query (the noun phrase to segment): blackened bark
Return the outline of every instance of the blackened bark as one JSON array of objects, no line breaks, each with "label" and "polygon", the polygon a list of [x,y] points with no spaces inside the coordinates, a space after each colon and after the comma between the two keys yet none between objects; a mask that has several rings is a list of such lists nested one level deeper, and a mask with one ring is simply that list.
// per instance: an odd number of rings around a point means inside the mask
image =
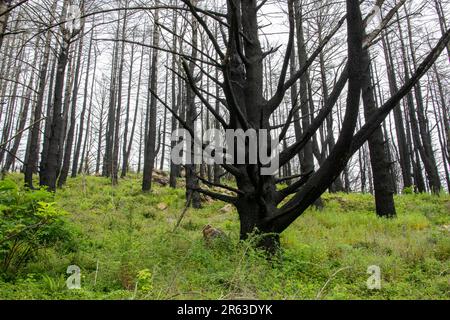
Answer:
[{"label": "blackened bark", "polygon": [[[368,140],[375,195],[376,211],[377,215],[381,217],[392,217],[396,215],[394,200],[393,196],[394,192],[392,177],[390,173],[390,165],[386,155],[385,145],[386,145],[381,126],[381,124],[373,133]],[[377,111],[370,67],[370,57],[367,49],[362,52],[363,67],[361,79],[363,103],[364,107],[364,114],[366,121]]]},{"label": "blackened bark", "polygon": [[[187,204],[195,208],[200,208],[201,204],[200,195],[196,190],[199,186],[194,159],[195,148],[194,141],[195,137],[191,137],[190,148],[191,155],[189,155],[192,161],[187,161],[185,166],[186,174],[186,198]],[[190,84],[187,84],[186,111],[186,123],[189,129],[193,132],[195,131],[195,126],[194,122],[197,116],[195,101],[195,96]],[[192,20],[192,51],[191,56],[193,60],[197,58],[198,32],[198,22],[194,17]],[[186,71],[190,73],[192,79],[195,65],[192,59]],[[193,0],[191,3],[196,6],[197,0]]]},{"label": "blackened bark", "polygon": [[10,14],[5,12],[9,9],[8,3],[7,5],[7,0],[0,0],[0,50],[3,44],[4,34],[6,30],[9,15]]},{"label": "blackened bark", "polygon": [[[164,108],[164,112],[162,124],[162,128],[161,135],[162,133],[162,138],[160,137],[162,140],[160,145],[161,153],[160,166],[160,170],[163,171],[164,169],[165,157],[166,137],[167,117],[167,108]],[[168,95],[168,73],[166,70],[165,81],[165,96],[164,100],[166,105],[167,105]],[[169,54],[166,55],[167,59],[168,61],[169,59]]]},{"label": "blackened bark", "polygon": [[[438,17],[442,35],[444,35],[447,29],[447,22],[445,18],[444,12],[441,0],[434,0],[435,7]],[[450,41],[446,46],[448,58],[450,64]]]},{"label": "blackened bark", "polygon": [[[113,170],[113,151],[114,147],[115,127],[116,104],[117,96],[117,84],[119,52],[119,47],[118,42],[115,42],[112,57],[112,65],[110,83],[109,97],[108,114],[106,125],[105,144],[105,148],[103,166],[102,175],[106,177],[111,177]],[[116,28],[116,32],[115,39],[119,41],[120,27],[120,19]]]},{"label": "blackened bark", "polygon": [[[294,2],[297,37],[297,41],[299,65],[301,69],[306,63],[308,58],[307,55],[303,29],[303,21],[301,7],[298,0],[295,0]],[[300,78],[300,99],[301,121],[302,129],[309,128],[311,115],[310,115],[308,91],[308,86],[307,71]],[[302,152],[303,156],[301,163],[301,172],[305,174],[314,170],[314,162],[312,141],[308,141],[305,145]]]},{"label": "blackened bark", "polygon": [[[79,83],[80,74],[82,67],[82,60],[81,60],[83,52],[83,38],[81,35],[79,42],[78,52],[73,84],[72,97],[71,103],[70,118],[69,129],[67,135],[63,162],[58,180],[58,187],[62,187],[66,182],[69,172],[73,146],[74,142],[76,122],[76,113],[78,97]],[[83,32],[83,26],[80,31]],[[78,145],[75,149],[79,149]],[[80,145],[81,141],[77,144]]]},{"label": "blackened bark", "polygon": [[[91,84],[89,101],[88,116],[86,124],[86,132],[80,162],[78,170],[78,173],[81,174],[83,170],[83,165],[86,173],[89,161],[87,147],[88,140],[92,141],[91,133],[92,129],[92,125],[91,121],[92,113],[93,102],[95,83],[97,67],[97,52],[95,52],[95,56],[94,60],[92,81]],[[103,113],[102,111],[99,118],[102,123],[103,120]],[[101,123],[100,126],[103,124]],[[102,108],[103,111],[103,105]],[[95,172],[98,173],[98,171]]]},{"label": "blackened bark", "polygon": [[62,151],[61,138],[63,128],[62,99],[66,66],[68,61],[68,56],[69,44],[67,41],[63,41],[60,50],[58,58],[53,101],[52,108],[52,116],[49,135],[48,150],[45,162],[41,160],[40,173],[40,184],[43,186],[48,186],[49,190],[55,191],[56,187],[56,181],[59,169],[58,164],[58,160],[59,156]]},{"label": "blackened bark", "polygon": [[[51,70],[48,96],[47,98],[46,119],[44,129],[43,139],[43,143],[41,155],[41,163],[47,162],[47,159],[49,144],[50,133],[53,116],[53,97],[55,78],[56,73],[57,69],[57,62],[58,60],[56,56],[53,60]],[[41,176],[41,169],[39,172],[39,179],[41,184],[42,174]]]},{"label": "blackened bark", "polygon": [[[69,51],[71,40],[78,34],[79,30],[68,30],[63,27],[62,29],[63,35],[60,41],[61,45],[60,46],[56,70],[55,84],[52,104],[51,107],[52,117],[49,129],[48,148],[46,157],[41,159],[40,184],[43,186],[47,186],[50,191],[55,191],[59,168],[59,162],[62,152],[62,140],[64,127],[63,110],[62,111],[65,72],[69,57]],[[67,12],[68,2],[69,1],[65,0],[63,6],[61,17],[61,21],[65,21]]]},{"label": "blackened bark", "polygon": [[[86,70],[86,76],[84,86],[84,93],[82,109],[80,116],[79,134],[77,140],[77,146],[74,154],[72,166],[71,177],[73,178],[77,176],[78,170],[78,163],[80,155],[83,138],[83,133],[85,121],[85,115],[87,107],[89,83],[89,78],[91,66],[91,60],[93,40],[94,31],[91,29],[91,35],[89,44],[88,55]],[[89,139],[87,134],[86,134],[85,140]]]},{"label": "blackened bark", "polygon": [[99,128],[98,132],[97,149],[97,153],[96,168],[95,173],[98,175],[100,173],[101,155],[102,145],[103,135],[104,125],[103,116],[103,112],[105,107],[106,99],[105,94],[102,94],[101,101],[100,111],[99,120]]},{"label": "blackened bark", "polygon": [[[402,171],[403,183],[404,189],[412,186],[411,166],[410,157],[408,153],[407,143],[406,138],[405,128],[401,110],[400,106],[394,109],[394,114],[395,128],[397,136],[397,143],[399,150],[400,160],[400,164]],[[393,68],[392,57],[389,41],[386,35],[382,37],[385,57],[388,73],[389,85],[391,94],[394,94],[398,90],[396,82],[396,78],[395,73]]]},{"label": "blackened bark", "polygon": [[[129,160],[128,151],[128,135],[130,116],[131,95],[132,83],[133,71],[134,61],[135,47],[136,46],[132,45],[130,57],[130,65],[128,83],[127,98],[126,115],[124,129],[123,137],[122,156],[122,163],[121,178],[124,178],[126,176],[128,168],[128,158]],[[133,131],[130,137],[130,141],[133,140]],[[134,39],[134,32],[133,34],[133,41]],[[139,88],[139,82],[138,85]],[[132,122],[135,123],[135,121]]]},{"label": "blackened bark", "polygon": [[[428,128],[424,110],[420,81],[415,84],[414,90],[416,99],[416,104],[415,106],[410,93],[408,103],[410,119],[412,128],[413,138],[418,148],[419,153],[423,162],[429,183],[430,188],[432,192],[438,194],[441,188],[441,184],[433,149],[432,148],[431,135]],[[410,48],[412,60],[414,68],[417,68],[417,64],[415,54],[415,50],[413,46],[411,25],[408,17],[407,16],[408,32],[410,43]],[[403,38],[401,38],[402,50],[405,72],[405,80],[408,81],[410,77],[408,67],[406,63],[407,60]],[[400,31],[402,30],[399,22],[398,26]]]},{"label": "blackened bark", "polygon": [[[33,189],[33,174],[37,171],[37,167],[39,155],[39,144],[38,146],[41,124],[41,122],[35,122],[42,118],[44,97],[46,84],[48,67],[50,54],[50,46],[52,37],[51,32],[47,32],[45,40],[44,51],[39,73],[38,86],[38,91],[33,115],[34,123],[30,131],[30,137],[27,146],[27,157],[24,166],[24,181],[26,186]],[[56,7],[56,2],[54,0],[51,11],[53,13]],[[50,80],[50,87],[52,83]]]},{"label": "blackened bark", "polygon": [[[151,94],[148,118],[148,132],[145,133],[146,137],[144,155],[143,181],[142,186],[142,190],[146,192],[150,191],[152,186],[152,177],[156,153],[156,138],[157,130],[156,126],[157,108],[157,101],[156,97],[158,85],[157,81],[158,71],[158,51],[153,49],[152,53],[150,82],[149,89],[153,94]],[[153,37],[153,47],[159,47],[159,40],[160,36],[158,22],[159,24],[159,12],[157,9],[154,14]],[[159,1],[155,2],[159,4]]]},{"label": "blackened bark", "polygon": [[[179,104],[177,101],[177,95],[176,90],[177,86],[176,75],[173,71],[171,79],[171,106],[174,113],[178,115],[179,108]],[[171,188],[176,188],[177,184],[177,180],[176,180],[180,173],[180,166],[174,163],[171,158],[170,163],[170,169],[169,184]],[[177,49],[177,39],[175,35],[177,32],[177,21],[178,16],[176,10],[174,10],[173,15],[173,26],[174,34],[173,39],[174,51],[178,50]],[[172,133],[178,129],[177,122],[176,118],[172,115],[171,126]],[[171,64],[173,70],[177,70],[176,54],[173,54]],[[171,140],[171,151],[174,149],[178,142]],[[178,96],[182,93],[178,92]]]},{"label": "blackened bark", "polygon": [[[24,99],[22,108],[19,119],[19,123],[16,130],[19,134],[15,137],[12,148],[10,149],[6,158],[5,164],[3,170],[5,171],[9,171],[14,161],[21,142],[22,136],[22,132],[25,127],[26,121],[28,116],[28,112],[32,97],[32,90],[34,83],[34,73],[32,73],[29,80],[28,85]],[[34,58],[33,65],[37,65],[38,55],[38,50],[40,42],[39,43],[39,39],[36,44],[36,48],[34,54]]]}]

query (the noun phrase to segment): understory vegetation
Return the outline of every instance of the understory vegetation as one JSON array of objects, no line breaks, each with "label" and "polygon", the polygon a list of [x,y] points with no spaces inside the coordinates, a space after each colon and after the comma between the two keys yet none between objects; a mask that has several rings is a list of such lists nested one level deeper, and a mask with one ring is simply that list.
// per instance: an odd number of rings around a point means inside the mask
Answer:
[{"label": "understory vegetation", "polygon": [[[176,231],[175,226],[185,206],[185,190],[156,185],[150,195],[141,192],[141,177],[132,175],[113,188],[107,178],[82,176],[69,180],[66,186],[54,195],[41,190],[30,192],[19,188],[21,176],[12,174],[1,183],[11,186],[0,190],[1,210],[4,215],[12,200],[6,196],[11,188],[17,193],[30,194],[27,201],[38,201],[40,216],[52,217],[38,238],[26,238],[30,253],[23,264],[14,269],[2,270],[0,278],[0,299],[431,299],[450,299],[450,195],[408,194],[396,196],[398,217],[394,219],[378,218],[375,213],[373,197],[369,194],[325,194],[323,210],[310,209],[281,235],[282,251],[271,259],[252,247],[253,239],[239,243],[239,221],[234,208],[221,202],[205,199],[202,210],[188,209]],[[81,268],[81,289],[68,290],[66,285],[67,267],[75,264]],[[203,240],[202,229],[207,223],[227,233],[228,237],[208,244]],[[371,264],[381,267],[381,290],[369,290],[366,283],[370,275],[366,271]],[[3,242],[0,258],[4,259],[7,251]],[[7,232],[6,226],[2,224],[2,232]]]}]

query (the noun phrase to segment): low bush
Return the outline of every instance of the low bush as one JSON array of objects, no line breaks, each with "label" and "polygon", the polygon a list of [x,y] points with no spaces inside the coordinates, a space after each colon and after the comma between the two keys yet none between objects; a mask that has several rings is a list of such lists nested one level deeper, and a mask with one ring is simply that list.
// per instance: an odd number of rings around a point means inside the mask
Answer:
[{"label": "low bush", "polygon": [[55,203],[53,194],[43,189],[32,190],[19,187],[13,180],[6,179],[0,182],[0,272],[5,276],[10,276],[16,274],[24,264],[36,255],[37,250],[47,247],[62,239],[66,239],[70,237],[69,233],[65,227],[61,217],[66,213],[62,210],[57,208]]}]

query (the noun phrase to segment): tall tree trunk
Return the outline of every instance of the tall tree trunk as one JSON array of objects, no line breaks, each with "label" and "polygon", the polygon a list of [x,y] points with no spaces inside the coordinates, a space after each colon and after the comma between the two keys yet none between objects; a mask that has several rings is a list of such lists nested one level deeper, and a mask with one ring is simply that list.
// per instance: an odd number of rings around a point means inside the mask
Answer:
[{"label": "tall tree trunk", "polygon": [[[441,184],[433,149],[432,148],[431,135],[428,131],[427,120],[426,120],[421,89],[420,81],[418,81],[414,89],[416,98],[416,107],[414,104],[411,97],[409,98],[408,103],[413,136],[418,147],[419,153],[423,162],[429,183],[430,188],[433,193],[439,193],[441,188]],[[413,45],[412,32],[409,18],[407,15],[408,33],[410,44],[410,49],[413,65],[416,70],[417,67],[417,63],[415,55],[415,49]],[[405,80],[408,81],[410,77],[407,62],[407,60],[403,38],[400,38],[405,71]],[[402,32],[400,22],[398,25],[400,32]]]},{"label": "tall tree trunk", "polygon": [[[65,73],[69,55],[70,41],[71,38],[66,29],[63,38],[61,39],[56,70],[54,93],[52,107],[52,119],[49,132],[48,149],[46,158],[41,161],[40,182],[41,186],[47,186],[51,191],[55,191],[59,167],[58,166],[58,160],[62,151],[61,139],[63,128],[63,116],[62,112],[63,96]],[[63,22],[66,16],[68,1],[65,0],[61,17]]]},{"label": "tall tree trunk", "polygon": [[[121,50],[119,58],[120,61],[118,73],[117,103],[116,116],[115,114],[114,132],[113,153],[112,162],[111,169],[112,167],[111,178],[112,184],[115,185],[118,183],[119,157],[120,145],[120,125],[122,110],[122,104],[123,74],[125,59],[125,49],[126,43],[122,42],[121,46]],[[124,15],[121,35],[122,39],[126,39],[127,17],[129,11],[125,10]],[[125,2],[125,6],[127,9],[130,1],[126,0]]]},{"label": "tall tree trunk", "polygon": [[[128,164],[128,130],[130,118],[131,93],[132,85],[132,81],[134,61],[135,47],[136,46],[132,45],[130,57],[130,66],[128,82],[128,88],[126,112],[125,124],[124,126],[122,154],[122,163],[121,178],[124,178],[126,176]],[[133,39],[134,41],[135,35],[133,31]],[[131,134],[130,141],[133,137]]]},{"label": "tall tree trunk", "polygon": [[[303,24],[302,9],[300,5],[299,0],[295,0],[294,3],[296,23],[297,33],[297,42],[299,65],[300,68],[304,66],[308,58],[307,55],[304,37]],[[302,131],[309,127],[311,117],[309,108],[308,85],[307,73],[305,72],[300,79],[300,106]],[[301,172],[304,174],[314,171],[314,162],[312,141],[309,141],[305,146],[302,152],[303,156],[301,160]]]},{"label": "tall tree trunk", "polygon": [[[161,150],[160,171],[164,170],[165,156],[166,138],[167,118],[167,108],[164,108],[164,112],[162,126],[162,130],[161,134],[162,134]],[[166,69],[165,80],[165,95],[164,102],[167,106],[168,94],[168,83],[169,81],[168,76],[168,72]],[[167,54],[166,58],[168,62],[169,60],[169,54]]]},{"label": "tall tree trunk", "polygon": [[[178,109],[179,105],[177,101],[180,92],[177,93],[177,77],[174,71],[171,78],[171,107],[174,113],[178,115],[179,109]],[[180,173],[180,166],[174,163],[171,155],[170,164],[170,169],[169,184],[171,188],[176,188],[177,184],[177,180],[176,180]],[[176,9],[173,12],[173,26],[174,34],[173,39],[174,51],[178,50],[177,49],[177,39],[175,35],[177,33],[177,29],[178,15]],[[171,125],[171,130],[173,134],[178,128],[176,117],[172,116]],[[173,70],[177,70],[177,57],[173,53],[171,63]],[[179,141],[175,141],[171,139],[171,153]]]},{"label": "tall tree trunk", "polygon": [[[57,57],[54,57],[52,62],[49,86],[47,97],[46,118],[44,129],[42,149],[41,156],[41,163],[46,163],[47,159],[49,144],[50,133],[53,116],[53,96],[54,88],[58,57],[59,55],[59,51]],[[39,179],[41,183],[41,176],[42,178],[41,171],[43,170],[39,170]]]},{"label": "tall tree trunk", "polygon": [[[201,201],[200,196],[196,189],[198,189],[199,185],[194,158],[195,158],[195,150],[194,137],[191,137],[189,152],[191,153],[188,157],[190,157],[190,161],[188,160],[185,166],[186,174],[186,199],[188,206],[190,200],[190,205],[194,208],[201,208]],[[186,100],[186,125],[195,135],[195,120],[197,116],[194,93],[191,87],[187,83]],[[192,26],[192,46],[191,59],[189,65],[190,78],[193,77],[195,65],[193,61],[196,59],[198,53],[197,49],[198,43],[198,21],[193,17],[191,22]],[[191,0],[192,5],[196,5],[198,0]]]},{"label": "tall tree trunk", "polygon": [[[158,69],[158,50],[154,49],[152,52],[150,82],[149,88],[152,94],[151,94],[148,118],[148,132],[146,132],[146,137],[144,155],[143,181],[142,185],[142,189],[145,193],[151,190],[152,182],[152,176],[156,154],[156,133],[157,101],[156,96],[158,87],[157,83]],[[159,10],[155,10],[154,14],[153,37],[153,47],[156,48],[159,46]],[[159,4],[159,0],[155,0],[155,5]]]},{"label": "tall tree trunk", "polygon": [[[0,164],[3,162],[6,152],[9,148],[10,141],[8,142],[11,132],[13,129],[13,122],[15,114],[19,99],[18,95],[18,91],[20,82],[20,78],[23,73],[24,69],[18,62],[23,60],[24,56],[24,50],[20,50],[20,47],[24,45],[25,38],[21,38],[21,43],[17,49],[18,54],[18,58],[10,61],[14,61],[11,72],[12,79],[12,86],[11,97],[7,100],[9,101],[7,110],[6,111],[5,120],[3,126],[1,144],[3,146],[0,150]],[[6,91],[6,82],[4,90]]]},{"label": "tall tree trunk", "polygon": [[[40,134],[41,122],[36,122],[43,117],[43,106],[49,61],[51,40],[52,38],[52,34],[49,30],[46,34],[43,56],[42,59],[39,74],[38,85],[38,89],[33,117],[34,123],[31,129],[27,147],[27,157],[24,169],[24,181],[26,186],[33,189],[33,174],[37,171],[37,167],[39,155],[39,147],[38,143]],[[52,5],[51,13],[55,13],[57,1],[55,0]],[[52,83],[50,80],[50,87]]]},{"label": "tall tree trunk", "polygon": [[[140,63],[138,80],[136,98],[135,109],[133,118],[133,122],[128,145],[126,155],[126,170],[128,170],[129,164],[129,160],[133,144],[135,131],[138,115],[140,96],[141,81],[142,77],[142,72],[144,56],[144,47],[142,47]],[[143,39],[143,44],[145,39],[146,35],[144,30]]]},{"label": "tall tree trunk", "polygon": [[[85,115],[87,107],[89,84],[89,78],[91,66],[91,58],[93,42],[94,30],[91,30],[91,35],[89,43],[88,56],[86,70],[86,74],[85,78],[82,110],[80,115],[80,119],[79,132],[76,145],[77,145],[74,155],[73,159],[71,175],[72,178],[76,177],[78,170],[78,166],[82,143],[83,137],[84,123]],[[85,140],[89,139],[87,134],[86,134]],[[93,81],[94,83],[94,78]]]},{"label": "tall tree trunk", "polygon": [[[32,89],[34,85],[34,77],[35,73],[32,73],[29,80],[28,85],[24,99],[22,108],[19,119],[19,124],[16,130],[19,134],[15,137],[14,141],[13,146],[9,151],[5,162],[4,171],[9,171],[14,161],[21,142],[22,136],[22,132],[25,127],[26,122],[28,117],[28,112],[32,97]],[[38,50],[40,43],[39,39],[36,43],[36,46],[34,54],[33,66],[37,65],[38,57]]]},{"label": "tall tree trunk", "polygon": [[[95,85],[96,74],[97,68],[97,52],[95,52],[94,55],[93,75],[92,78],[89,99],[88,116],[86,124],[86,131],[81,158],[79,163],[78,173],[81,174],[83,170],[83,165],[87,169],[86,163],[88,163],[87,150],[87,144],[88,140],[92,140],[91,132],[92,126],[91,122],[92,112],[93,100]],[[100,122],[102,122],[101,116],[100,114]]]},{"label": "tall tree trunk", "polygon": [[97,153],[96,168],[95,172],[97,176],[100,172],[101,157],[102,143],[104,126],[103,115],[104,110],[106,101],[106,97],[105,94],[102,94],[100,110],[99,119],[98,142],[97,140]]},{"label": "tall tree trunk", "polygon": [[[399,106],[394,109],[394,115],[395,127],[397,138],[397,144],[399,149],[400,163],[401,168],[402,172],[403,182],[403,187],[406,188],[412,186],[411,165],[410,159],[407,146],[405,129],[401,110]],[[385,58],[388,71],[389,86],[391,94],[393,94],[398,91],[395,73],[393,68],[392,57],[388,37],[387,35],[382,37]]]},{"label": "tall tree trunk", "polygon": [[[79,83],[80,74],[82,69],[82,59],[84,42],[83,39],[83,35],[80,36],[76,65],[75,69],[73,85],[71,106],[70,117],[70,123],[68,133],[66,138],[66,142],[63,163],[60,174],[58,180],[58,187],[62,187],[66,182],[69,172],[73,146],[74,142],[76,123],[76,114],[78,97]],[[81,143],[81,139],[76,146],[76,150],[79,150],[79,146]],[[81,26],[81,34],[83,31],[85,26]],[[76,166],[75,168],[75,175],[76,173]],[[89,64],[87,67],[89,68]]]},{"label": "tall tree trunk", "polygon": [[4,37],[4,33],[5,33],[9,16],[9,13],[6,13],[9,8],[7,0],[0,0],[0,50],[2,47]]},{"label": "tall tree trunk", "polygon": [[113,154],[115,131],[116,100],[117,96],[117,84],[119,52],[119,44],[118,44],[120,32],[120,18],[116,28],[115,42],[112,57],[112,65],[110,83],[109,97],[108,114],[106,126],[105,144],[105,148],[103,166],[102,175],[106,177],[111,177],[113,170]]},{"label": "tall tree trunk", "polygon": [[[434,0],[435,7],[438,17],[442,35],[444,35],[447,29],[447,23],[444,14],[444,12],[441,0]],[[450,41],[446,46],[448,58],[450,64]]]},{"label": "tall tree trunk", "polygon": [[[394,200],[393,196],[394,192],[392,177],[390,173],[390,165],[386,155],[385,145],[386,145],[381,126],[379,126],[370,137],[368,140],[375,195],[376,212],[379,217],[392,217],[396,215]],[[369,51],[365,49],[362,57],[364,66],[361,77],[362,94],[364,110],[364,114],[366,121],[376,112],[376,106],[374,90],[372,82]]]}]

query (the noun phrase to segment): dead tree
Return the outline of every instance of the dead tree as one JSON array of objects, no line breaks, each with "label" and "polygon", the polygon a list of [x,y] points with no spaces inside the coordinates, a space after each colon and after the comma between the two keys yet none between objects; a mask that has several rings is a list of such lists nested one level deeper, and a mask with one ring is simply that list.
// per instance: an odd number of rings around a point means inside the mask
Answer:
[{"label": "dead tree", "polygon": [[[75,28],[71,29],[66,27],[64,23],[61,26],[61,30],[62,36],[60,40],[60,45],[57,62],[55,80],[55,84],[52,103],[51,107],[52,111],[52,115],[48,135],[48,147],[46,156],[42,159],[40,169],[40,185],[49,187],[49,190],[55,191],[59,169],[59,165],[58,161],[62,153],[61,137],[63,133],[63,127],[64,125],[62,105],[63,107],[63,98],[64,82],[66,67],[68,62],[70,45],[75,37],[79,34],[80,30]],[[64,2],[61,18],[61,21],[65,21],[67,13],[68,0]]]},{"label": "dead tree", "polygon": [[[325,192],[345,168],[349,159],[369,138],[394,108],[431,66],[445,47],[450,37],[448,30],[411,77],[389,100],[368,118],[365,125],[355,134],[361,92],[362,74],[364,69],[363,48],[363,33],[364,27],[358,0],[347,0],[347,15],[341,22],[347,21],[348,31],[348,61],[346,69],[348,81],[348,87],[346,109],[339,136],[334,147],[318,169],[282,190],[277,190],[275,177],[261,174],[264,165],[260,162],[256,165],[251,163],[239,164],[235,161],[223,164],[224,169],[235,177],[238,189],[232,189],[236,196],[231,196],[200,188],[195,190],[218,199],[235,204],[240,218],[242,240],[255,231],[261,235],[260,245],[271,251],[278,246],[279,235]],[[289,38],[275,94],[267,100],[263,96],[263,60],[268,53],[263,53],[258,34],[258,6],[256,1],[227,1],[226,23],[228,30],[225,53],[218,40],[209,29],[201,12],[191,1],[183,1],[208,36],[219,56],[221,61],[211,61],[220,71],[223,78],[222,87],[230,117],[228,122],[213,110],[198,87],[187,62],[183,63],[187,81],[196,95],[221,124],[224,129],[252,129],[259,133],[264,129],[270,129],[269,119],[281,104],[286,93],[307,71],[311,64],[332,36],[334,30],[329,34],[300,69],[296,71],[288,78],[287,73],[294,40],[295,29],[294,4],[292,0],[288,1],[289,31]],[[304,149],[307,144],[332,110],[333,106],[326,104],[319,112],[307,127],[303,128],[302,136],[293,144],[280,153],[278,166],[283,166]],[[283,205],[279,204],[291,193],[295,195]],[[245,151],[246,155],[250,152],[248,142]]]},{"label": "dead tree", "polygon": [[[146,136],[144,155],[144,166],[143,175],[142,190],[146,192],[151,190],[153,169],[154,169],[156,153],[156,140],[157,130],[156,126],[157,120],[156,121],[157,113],[157,100],[155,95],[157,93],[158,59],[158,50],[154,49],[152,53],[151,63],[149,91],[153,93],[150,99],[148,119],[148,131],[145,132]],[[159,33],[159,10],[157,9],[154,13],[153,38],[153,47],[156,48],[159,46],[160,31]],[[156,0],[156,4],[160,3]]]}]

